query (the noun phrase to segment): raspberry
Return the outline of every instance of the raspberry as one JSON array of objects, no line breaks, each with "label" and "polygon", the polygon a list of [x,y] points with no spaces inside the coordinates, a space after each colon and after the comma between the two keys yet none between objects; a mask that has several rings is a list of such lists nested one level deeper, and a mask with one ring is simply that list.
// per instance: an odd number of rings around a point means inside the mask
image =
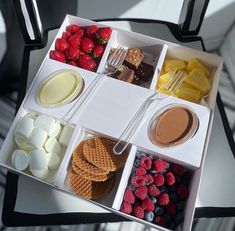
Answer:
[{"label": "raspberry", "polygon": [[142,200],[144,200],[147,196],[148,188],[145,186],[140,186],[142,187],[138,187],[135,192],[135,196]]},{"label": "raspberry", "polygon": [[147,197],[147,198],[144,199],[141,203],[141,207],[145,210],[149,211],[153,211],[155,207],[154,204],[151,199]]},{"label": "raspberry", "polygon": [[182,176],[186,171],[186,169],[182,166],[177,164],[173,164],[172,169],[173,173],[175,173],[177,175]]},{"label": "raspberry", "polygon": [[132,189],[127,188],[124,194],[124,201],[130,204],[133,204],[135,202],[135,198],[134,193],[130,190]]},{"label": "raspberry", "polygon": [[153,222],[158,225],[165,226],[166,226],[166,222],[164,216],[155,216]]},{"label": "raspberry", "polygon": [[186,199],[188,197],[189,193],[188,189],[185,185],[181,184],[177,187],[177,192],[178,196],[182,199]]},{"label": "raspberry", "polygon": [[144,218],[144,210],[140,207],[142,206],[137,205],[136,203],[133,207],[132,214],[136,217],[142,219]]},{"label": "raspberry", "polygon": [[160,194],[160,190],[155,186],[157,185],[150,185],[148,189],[148,194],[151,196],[158,196]]},{"label": "raspberry", "polygon": [[135,176],[131,179],[131,183],[136,187],[144,186],[145,184],[145,180],[144,176]]},{"label": "raspberry", "polygon": [[155,160],[153,163],[154,170],[160,172],[164,171],[168,166],[168,163],[166,161],[158,159],[159,160]]},{"label": "raspberry", "polygon": [[168,172],[165,177],[166,184],[171,186],[172,185],[176,184],[175,183],[175,177],[172,172]]},{"label": "raspberry", "polygon": [[124,213],[129,214],[132,212],[132,205],[124,201],[121,206],[121,207],[120,211]]},{"label": "raspberry", "polygon": [[154,177],[154,181],[157,187],[158,186],[162,186],[164,184],[165,180],[164,176],[162,174],[158,173],[159,174],[155,174]]},{"label": "raspberry", "polygon": [[166,193],[161,193],[158,197],[158,204],[164,206],[168,204],[169,202],[169,195]]},{"label": "raspberry", "polygon": [[149,157],[148,157],[145,156],[141,158],[141,166],[145,168],[146,170],[150,170],[151,169],[152,161]]},{"label": "raspberry", "polygon": [[170,202],[170,203],[166,205],[166,210],[170,215],[174,215],[176,212],[176,205],[174,203]]},{"label": "raspberry", "polygon": [[146,185],[150,185],[151,184],[154,182],[154,179],[152,175],[151,174],[148,174],[144,175],[145,180],[146,184]]},{"label": "raspberry", "polygon": [[135,174],[138,176],[145,175],[146,173],[146,169],[145,168],[140,166],[141,167],[136,168]]}]

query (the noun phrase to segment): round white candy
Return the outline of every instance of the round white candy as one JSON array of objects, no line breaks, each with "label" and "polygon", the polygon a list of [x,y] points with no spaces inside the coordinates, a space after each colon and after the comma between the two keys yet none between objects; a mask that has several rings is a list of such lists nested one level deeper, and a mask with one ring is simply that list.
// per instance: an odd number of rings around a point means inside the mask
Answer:
[{"label": "round white candy", "polygon": [[20,121],[18,121],[16,128],[14,132],[14,135],[17,137],[24,138],[24,139],[28,138],[33,130],[34,126],[33,127],[34,121],[32,118],[25,116],[27,117],[23,117]]},{"label": "round white candy", "polygon": [[46,151],[50,153],[50,152],[55,153],[60,153],[61,149],[61,147],[56,138],[52,137],[49,137],[46,141],[44,146]]},{"label": "round white candy", "polygon": [[46,180],[48,178],[49,174],[49,170],[47,169],[43,169],[41,170],[31,170],[32,175],[42,180]]},{"label": "round white candy", "polygon": [[30,152],[30,171],[47,169],[47,159],[46,154],[44,149],[35,149]]},{"label": "round white candy", "polygon": [[27,153],[25,151],[17,149],[17,150],[14,151],[12,155],[12,163],[15,168],[20,171],[22,171],[26,169],[28,167],[29,163],[29,159]]},{"label": "round white candy", "polygon": [[55,124],[55,126],[53,126],[51,131],[50,131],[48,135],[52,137],[58,138],[61,132],[62,128],[59,122],[57,121]]},{"label": "round white candy", "polygon": [[40,129],[34,129],[30,136],[29,137],[27,142],[27,146],[32,149],[37,149],[41,148],[44,144],[47,138],[47,134],[44,130]]},{"label": "round white candy", "polygon": [[38,128],[43,130],[50,136],[52,134],[54,134],[57,129],[58,125],[58,121],[57,123],[52,117],[45,115],[40,115],[35,119],[34,126],[36,128]]},{"label": "round white candy", "polygon": [[46,154],[48,162],[48,167],[50,170],[54,170],[58,168],[60,164],[60,157],[55,153],[48,153]]},{"label": "round white candy", "polygon": [[59,140],[60,143],[65,146],[68,146],[69,143],[73,132],[74,128],[68,125],[65,125],[62,130]]},{"label": "round white candy", "polygon": [[19,148],[20,147],[22,149],[24,149],[26,145],[26,139],[21,137],[15,136],[15,142]]}]

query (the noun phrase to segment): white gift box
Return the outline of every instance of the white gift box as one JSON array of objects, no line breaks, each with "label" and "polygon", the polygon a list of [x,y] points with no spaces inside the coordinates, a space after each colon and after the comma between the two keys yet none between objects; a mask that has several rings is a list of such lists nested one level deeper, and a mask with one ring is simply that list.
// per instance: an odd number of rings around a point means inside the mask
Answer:
[{"label": "white gift box", "polygon": [[[209,140],[213,118],[214,109],[222,64],[222,60],[220,57],[203,52],[188,48],[172,43],[136,33],[113,28],[111,37],[106,47],[96,72],[87,71],[87,70],[50,59],[48,52],[29,89],[6,138],[1,150],[0,161],[1,165],[13,171],[33,178],[50,185],[71,193],[73,192],[69,185],[68,180],[72,153],[77,144],[88,136],[98,134],[112,139],[117,140],[142,103],[154,92],[165,58],[177,58],[187,61],[193,58],[197,58],[210,68],[213,74],[212,88],[207,98],[201,104],[197,104],[170,96],[165,98],[159,102],[158,101],[151,105],[147,114],[136,133],[131,140],[132,147],[125,165],[124,169],[117,174],[117,179],[112,190],[104,199],[91,202],[113,212],[162,230],[169,230],[154,224],[123,213],[119,211],[123,196],[130,174],[132,168],[136,150],[140,149],[150,154],[166,160],[173,163],[178,163],[192,170],[193,174],[190,186],[190,193],[186,204],[183,226],[183,230],[189,230],[191,226],[194,213],[194,208],[201,177],[201,171]],[[76,100],[58,107],[50,108],[44,107],[38,103],[37,98],[38,91],[43,83],[55,73],[62,70],[73,70],[79,72],[83,79],[84,83],[84,90],[88,87],[98,73],[104,68],[110,49],[118,45],[129,47],[138,47],[142,49],[145,54],[146,61],[154,65],[154,74],[151,80],[150,87],[146,88],[125,82],[106,76],[102,83],[96,88],[84,107],[78,110],[72,118],[68,121],[65,115],[69,110],[72,115],[76,108]],[[73,132],[70,131],[71,138],[67,146],[61,144],[62,148],[60,155],[61,163],[58,169],[54,171],[51,178],[47,180],[41,180],[33,176],[28,169],[23,172],[15,170],[11,163],[12,153],[17,147],[15,141],[14,134],[17,124],[28,113],[35,115],[46,115],[51,117],[60,122],[64,126],[68,124],[74,128]],[[195,135],[184,143],[170,148],[162,148],[155,145],[149,140],[148,131],[149,124],[153,116],[165,106],[174,105],[182,105],[191,108],[195,113],[199,121],[199,126]],[[81,26],[87,26],[95,24],[102,28],[106,24],[100,24],[89,20],[67,15],[57,34],[56,38],[60,38],[68,25],[73,24],[77,24]],[[55,44],[55,39],[49,50],[54,50]]]}]

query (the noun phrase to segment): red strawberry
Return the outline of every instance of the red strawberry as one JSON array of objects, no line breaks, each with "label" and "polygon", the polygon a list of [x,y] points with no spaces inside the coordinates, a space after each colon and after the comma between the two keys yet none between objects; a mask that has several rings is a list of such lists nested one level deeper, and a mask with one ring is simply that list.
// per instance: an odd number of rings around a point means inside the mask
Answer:
[{"label": "red strawberry", "polygon": [[55,49],[59,51],[64,52],[69,48],[69,45],[67,41],[63,38],[57,38],[55,44]]},{"label": "red strawberry", "polygon": [[83,28],[80,28],[76,33],[76,35],[78,35],[82,38],[83,37],[85,33]]},{"label": "red strawberry", "polygon": [[61,62],[65,62],[65,57],[64,53],[60,52],[61,51],[51,50],[49,53],[50,58],[57,61]]},{"label": "red strawberry", "polygon": [[67,26],[66,30],[70,32],[72,34],[76,33],[80,28],[79,26],[75,24],[70,24],[72,25]]},{"label": "red strawberry", "polygon": [[91,71],[95,68],[96,64],[94,60],[92,60],[90,56],[87,54],[83,54],[85,55],[81,55],[78,60],[78,63],[79,67],[83,68],[87,70]]},{"label": "red strawberry", "polygon": [[85,38],[82,38],[80,46],[82,51],[84,51],[86,53],[91,53],[91,52],[95,45],[93,41],[89,38],[87,37],[83,37]]},{"label": "red strawberry", "polygon": [[70,36],[68,40],[68,42],[70,46],[78,48],[81,42],[81,38],[80,35],[75,34],[75,35]]},{"label": "red strawberry", "polygon": [[69,59],[78,59],[79,55],[80,55],[80,51],[79,48],[73,47],[72,46],[68,48],[66,52],[66,57]]},{"label": "red strawberry", "polygon": [[62,37],[63,39],[68,40],[68,39],[71,35],[72,34],[68,31],[64,31],[66,32],[63,32]]},{"label": "red strawberry", "polygon": [[105,28],[100,28],[97,32],[97,37],[100,44],[104,44],[107,43],[107,42],[110,38],[112,31],[113,30],[109,27],[103,27]]},{"label": "red strawberry", "polygon": [[93,26],[88,26],[86,29],[86,36],[90,38],[94,38],[96,33],[98,30],[99,29],[97,25],[91,25]]},{"label": "red strawberry", "polygon": [[67,64],[75,66],[78,66],[76,62],[73,60],[69,60],[68,59]]},{"label": "red strawberry", "polygon": [[103,54],[104,48],[104,46],[103,45],[99,45],[95,47],[94,46],[93,53],[93,57],[95,58],[99,57]]}]

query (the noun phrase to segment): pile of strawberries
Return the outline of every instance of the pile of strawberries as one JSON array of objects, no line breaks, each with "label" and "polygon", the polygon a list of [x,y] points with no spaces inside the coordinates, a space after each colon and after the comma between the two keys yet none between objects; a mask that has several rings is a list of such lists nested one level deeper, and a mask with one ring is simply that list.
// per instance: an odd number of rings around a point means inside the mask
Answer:
[{"label": "pile of strawberries", "polygon": [[107,43],[110,38],[112,31],[111,27],[107,27],[99,28],[96,24],[89,26],[85,27],[81,27],[75,24],[70,24],[72,25],[67,26],[66,31],[64,31],[61,38],[57,38],[55,42],[55,50],[51,50],[49,53],[50,58],[54,60],[62,62],[75,66],[83,68],[90,71],[95,71],[101,58]]},{"label": "pile of strawberries", "polygon": [[129,180],[129,183],[125,191],[120,211],[148,221],[164,227],[170,228],[174,230],[183,220],[184,214],[183,216],[185,202],[189,194],[188,186],[190,181],[191,173],[181,165],[170,163],[140,151],[137,151],[136,157],[132,174]]}]

